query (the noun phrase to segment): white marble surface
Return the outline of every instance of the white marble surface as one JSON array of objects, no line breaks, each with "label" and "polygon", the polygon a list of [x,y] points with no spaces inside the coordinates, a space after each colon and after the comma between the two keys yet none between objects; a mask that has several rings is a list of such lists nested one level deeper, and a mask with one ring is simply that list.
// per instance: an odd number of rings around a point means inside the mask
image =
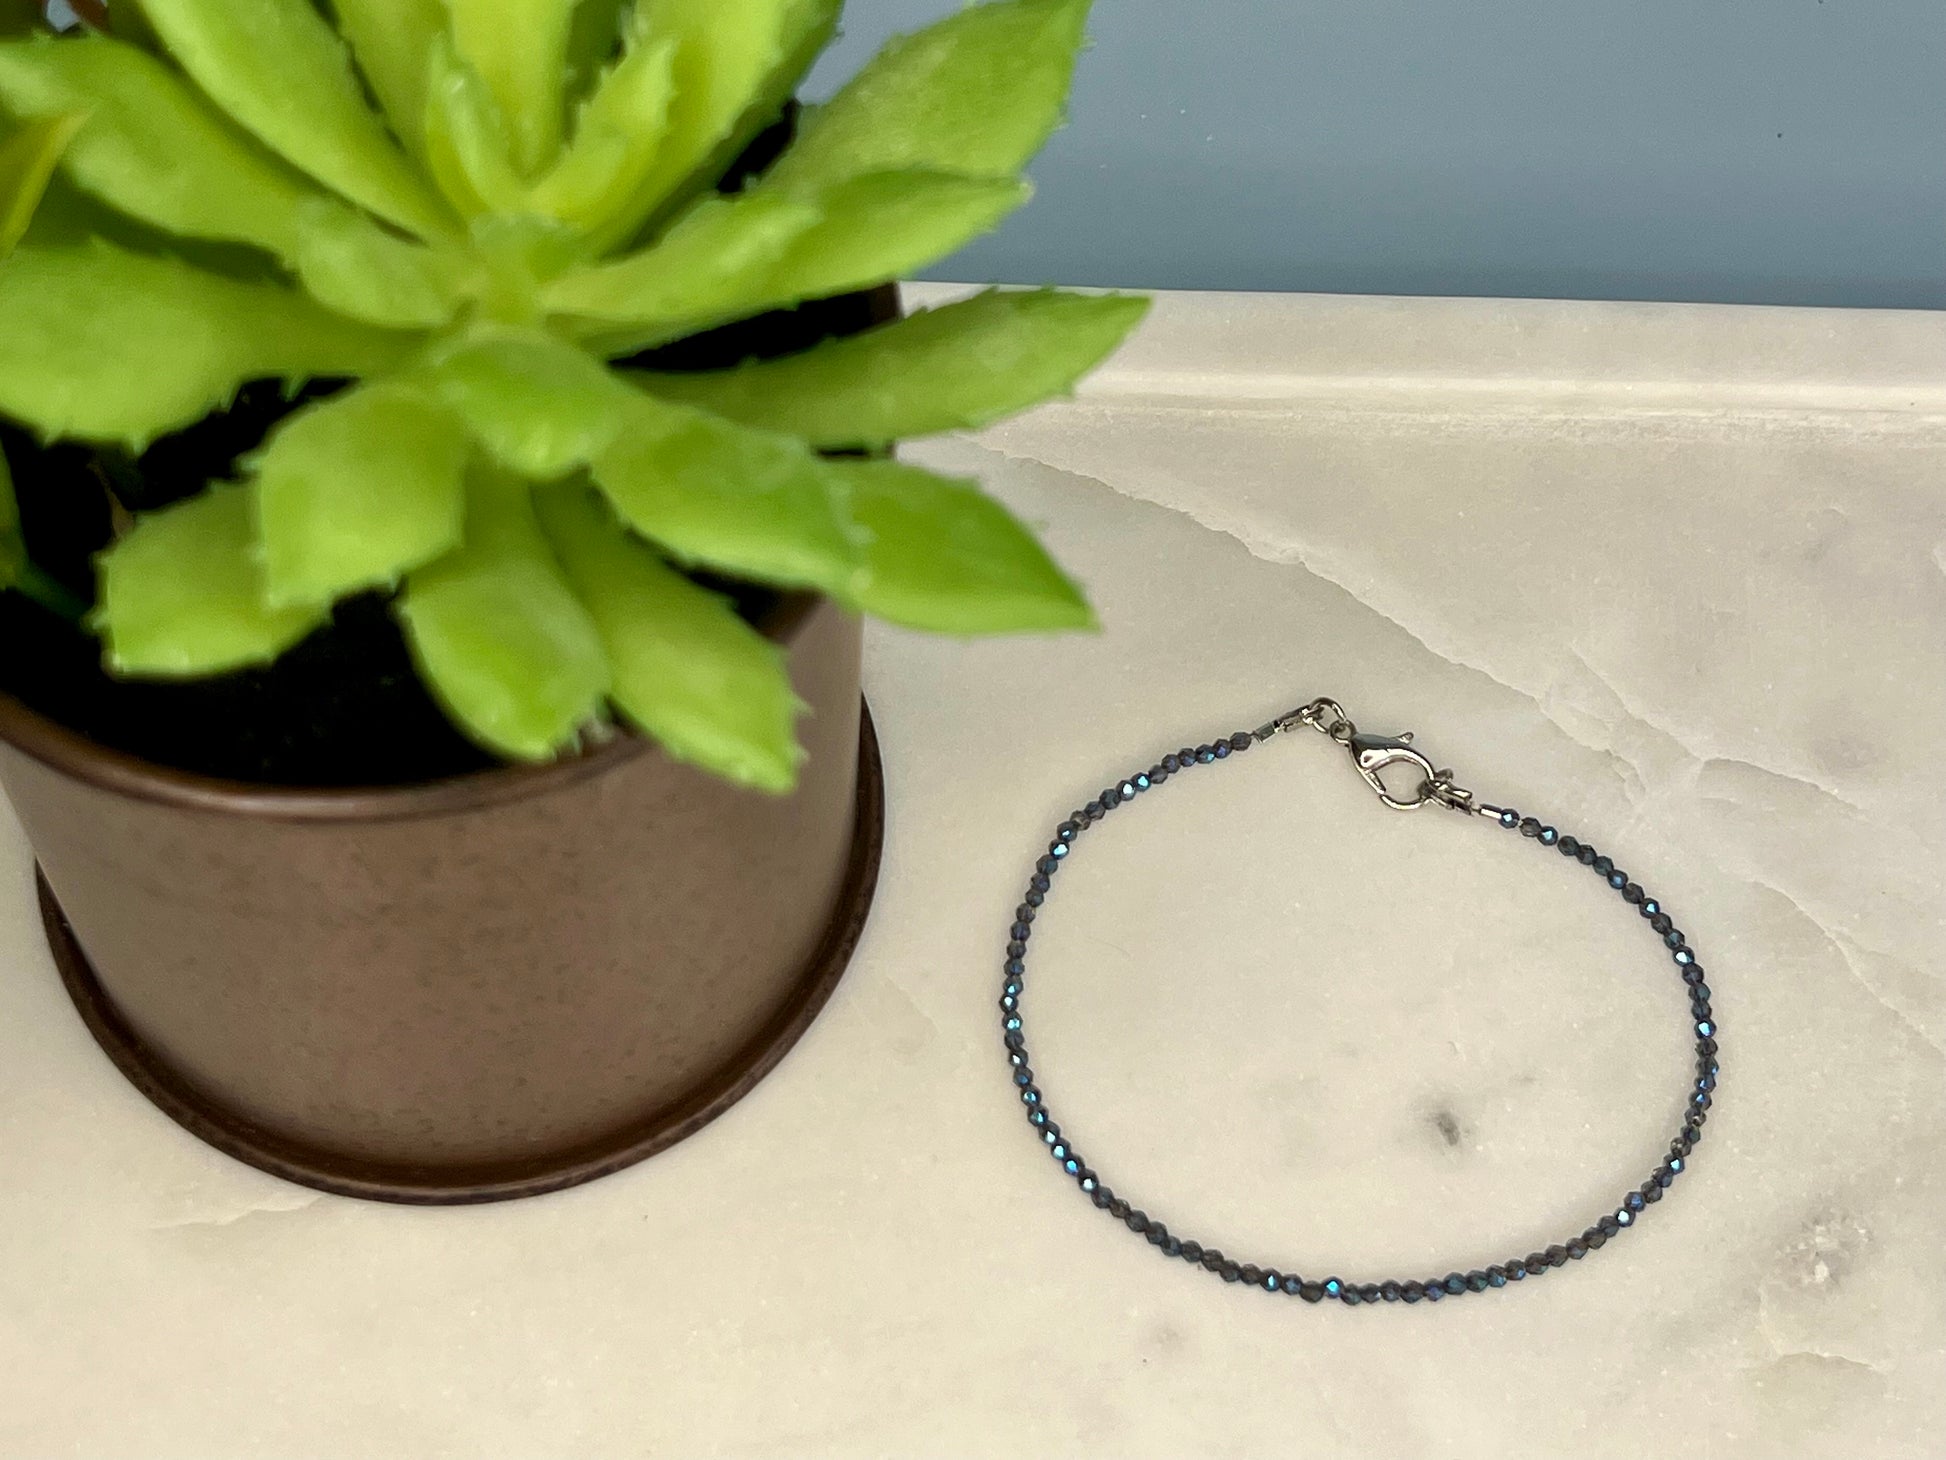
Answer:
[{"label": "white marble surface", "polygon": [[[1711,308],[1178,296],[1080,402],[917,456],[986,476],[1093,586],[1109,629],[1101,639],[960,646],[878,632],[870,669],[894,803],[886,882],[866,945],[831,1008],[780,1072],[727,1118],[674,1152],[584,1191],[465,1212],[397,1210],[318,1196],[234,1165],[187,1138],[121,1083],[71,1016],[40,942],[20,836],[0,831],[0,1454],[11,1456],[1472,1456],[1937,1457],[1946,1445],[1946,674],[1946,317]],[[1045,829],[1115,771],[1326,692],[1377,730],[1409,728],[1466,782],[1588,833],[1667,901],[1702,949],[1725,1028],[1725,1085],[1692,1174],[1626,1241],[1544,1282],[1461,1304],[1365,1312],[1270,1301],[1162,1262],[1064,1186],[1024,1126],[995,1043],[996,945]],[[1474,1266],[1578,1230],[1659,1157],[1688,1079],[1681,988],[1637,919],[1588,875],[1458,816],[1385,814],[1329,745],[1305,735],[1156,796],[1114,821],[1070,868],[1035,942],[1036,1055],[1059,1114],[1106,1176],[1176,1228],[1245,1255],[1356,1272]]]}]

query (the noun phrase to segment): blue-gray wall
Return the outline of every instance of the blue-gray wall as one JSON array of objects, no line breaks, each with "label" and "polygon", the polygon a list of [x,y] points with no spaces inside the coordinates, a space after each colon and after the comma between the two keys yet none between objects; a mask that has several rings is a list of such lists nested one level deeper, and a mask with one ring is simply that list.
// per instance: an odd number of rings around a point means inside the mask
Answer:
[{"label": "blue-gray wall", "polygon": [[[933,272],[938,278],[1170,287],[1774,302],[1946,308],[1946,0],[1096,0],[1093,48],[1082,63],[1071,124],[1036,167],[1041,196],[1002,231]],[[850,0],[846,37],[813,80],[814,92],[849,74],[883,38],[956,9],[955,0]]]}]

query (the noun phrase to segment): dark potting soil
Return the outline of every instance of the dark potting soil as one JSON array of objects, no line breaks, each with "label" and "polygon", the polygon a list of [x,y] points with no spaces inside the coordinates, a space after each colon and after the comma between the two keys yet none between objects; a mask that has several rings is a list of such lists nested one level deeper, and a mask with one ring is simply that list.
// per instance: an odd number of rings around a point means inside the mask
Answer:
[{"label": "dark potting soil", "polygon": [[[130,681],[105,673],[95,638],[16,594],[0,592],[0,690],[104,746],[183,771],[265,785],[311,788],[413,784],[486,769],[497,762],[454,728],[420,681],[385,595],[367,594],[340,603],[331,621],[270,666],[198,681]],[[26,433],[0,421],[0,441],[15,479],[25,539],[36,563],[92,603],[93,560],[128,513],[158,509],[239,474],[238,459],[255,451],[278,420],[340,386],[319,381],[291,398],[276,381],[247,384],[230,407],[155,443],[139,456],[69,445],[44,447]],[[662,371],[720,369],[754,357],[790,354],[833,336],[855,333],[887,317],[876,295],[850,295],[754,319],[640,356],[630,364]],[[777,601],[771,590],[702,577],[712,587],[730,594],[746,617],[758,621]]]}]

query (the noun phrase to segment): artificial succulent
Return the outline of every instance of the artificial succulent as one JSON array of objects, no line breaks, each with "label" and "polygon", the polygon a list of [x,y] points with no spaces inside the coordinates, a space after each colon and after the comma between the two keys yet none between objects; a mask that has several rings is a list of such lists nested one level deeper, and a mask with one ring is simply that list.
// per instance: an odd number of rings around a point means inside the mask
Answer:
[{"label": "artificial succulent", "polygon": [[[1143,301],[1047,291],[991,292],[785,357],[700,373],[651,373],[613,363],[752,316],[897,280],[990,229],[1028,198],[1021,171],[1061,118],[1089,0],[992,0],[892,43],[828,103],[804,111],[790,146],[755,179],[723,183],[832,37],[841,0],[138,0],[116,0],[115,33],[0,42],[0,105],[18,130],[0,162],[0,220],[21,223],[58,157],[62,178],[0,273],[0,412],[42,435],[137,450],[225,405],[247,381],[330,382],[338,389],[292,410],[232,481],[135,520],[101,557],[91,625],[117,675],[195,678],[268,662],[321,626],[348,595],[386,591],[424,679],[458,726],[506,759],[548,759],[616,716],[708,769],[774,792],[794,783],[796,705],[779,650],[691,574],[825,593],[848,607],[918,629],[970,634],[1075,628],[1092,622],[1088,604],[1023,526],[977,487],[888,459],[896,440],[983,423],[1065,391],[1134,327]],[[32,574],[0,490],[0,569],[26,587]]]}]

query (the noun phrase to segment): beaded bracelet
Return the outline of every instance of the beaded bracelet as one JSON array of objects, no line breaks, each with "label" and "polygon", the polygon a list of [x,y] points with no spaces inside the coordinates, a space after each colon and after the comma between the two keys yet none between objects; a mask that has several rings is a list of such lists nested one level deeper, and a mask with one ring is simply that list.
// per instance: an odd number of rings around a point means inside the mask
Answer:
[{"label": "beaded bracelet", "polygon": [[[1255,730],[1163,756],[1158,763],[1108,788],[1060,824],[1045,854],[1038,860],[1007,942],[1001,1010],[1004,1043],[1026,1117],[1060,1167],[1095,1204],[1168,1257],[1184,1260],[1230,1282],[1315,1303],[1329,1298],[1348,1306],[1386,1302],[1416,1303],[1500,1288],[1584,1257],[1631,1227],[1688,1167],[1691,1151],[1700,1142],[1718,1075],[1718,1031],[1702,969],[1684,934],[1658,902],[1590,845],[1514,810],[1482,803],[1412,746],[1410,733],[1391,738],[1361,733],[1335,700],[1320,698]],[[1647,921],[1672,956],[1689,994],[1698,1067],[1680,1130],[1663,1161],[1616,1209],[1564,1243],[1473,1271],[1419,1279],[1356,1283],[1333,1277],[1318,1279],[1233,1260],[1215,1248],[1179,1237],[1108,1187],[1054,1120],[1029,1059],[1021,1008],[1028,938],[1056,876],[1086,831],[1114,810],[1187,770],[1220,762],[1302,725],[1324,733],[1348,751],[1358,772],[1388,807],[1404,811],[1435,803],[1469,815],[1482,815],[1593,870]],[[1382,775],[1398,765],[1418,775],[1417,789],[1407,798],[1388,790]]]}]

